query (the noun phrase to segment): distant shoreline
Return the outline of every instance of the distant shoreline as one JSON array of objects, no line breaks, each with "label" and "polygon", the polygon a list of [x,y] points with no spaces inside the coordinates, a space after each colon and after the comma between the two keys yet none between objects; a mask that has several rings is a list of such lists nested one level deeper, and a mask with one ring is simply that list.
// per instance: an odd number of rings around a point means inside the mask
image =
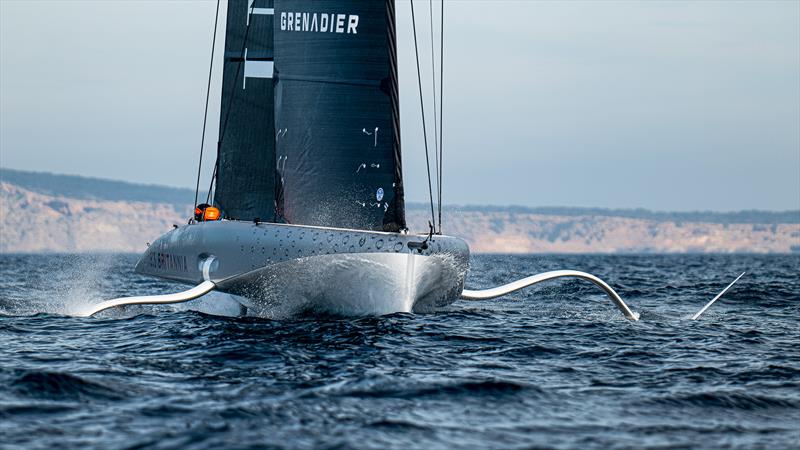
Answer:
[{"label": "distant shoreline", "polygon": [[[19,170],[0,167],[0,182],[7,182],[41,194],[81,199],[110,200],[125,200],[173,204],[179,206],[189,205],[194,197],[194,191],[186,188],[179,188],[153,184],[141,184],[109,179]],[[570,216],[598,216],[694,222],[729,223],[756,223],[760,224],[783,223],[800,223],[800,209],[780,211],[758,210],[748,210],[721,212],[715,211],[656,211],[643,208],[606,208],[584,207],[546,206],[535,207],[515,205],[444,204],[443,211],[454,212],[502,212],[507,213]],[[430,206],[426,203],[414,202],[406,202],[406,209],[411,210],[427,210]],[[206,197],[206,191],[202,191],[200,197]]]},{"label": "distant shoreline", "polygon": [[[570,254],[650,255],[655,254],[793,254],[800,253],[800,211],[678,212],[656,212],[643,209],[610,209],[596,208],[448,205],[443,207],[445,232],[466,239],[474,253],[543,255]],[[22,171],[0,168],[0,253],[139,253],[156,237],[188,219],[194,194],[193,190],[66,175]],[[429,204],[407,203],[407,220],[412,232],[427,232]]]}]

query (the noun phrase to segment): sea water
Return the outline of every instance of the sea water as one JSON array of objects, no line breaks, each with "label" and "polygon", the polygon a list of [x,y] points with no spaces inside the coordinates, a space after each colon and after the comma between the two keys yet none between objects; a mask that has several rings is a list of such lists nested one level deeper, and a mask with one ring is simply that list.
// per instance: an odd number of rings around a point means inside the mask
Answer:
[{"label": "sea water", "polygon": [[[467,288],[488,288],[545,270],[578,269],[603,277],[642,318],[629,323],[597,287],[580,280],[551,281],[499,299],[456,304],[432,314],[402,314],[355,318],[305,315],[280,321],[212,315],[238,311],[223,294],[187,305],[130,308],[99,318],[70,318],[69,313],[84,304],[118,296],[174,292],[182,286],[133,274],[134,255],[0,255],[0,448],[520,448],[708,447],[787,448],[800,446],[800,255],[576,256],[473,256]],[[696,322],[689,318],[742,271],[749,272]]]}]

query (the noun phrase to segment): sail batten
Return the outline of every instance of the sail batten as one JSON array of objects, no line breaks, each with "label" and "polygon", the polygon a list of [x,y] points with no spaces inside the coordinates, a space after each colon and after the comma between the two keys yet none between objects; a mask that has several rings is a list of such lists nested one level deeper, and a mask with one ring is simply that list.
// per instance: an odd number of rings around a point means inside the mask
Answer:
[{"label": "sail batten", "polygon": [[281,78],[287,81],[303,81],[321,83],[360,86],[367,86],[380,88],[382,86],[382,82],[368,79],[344,79],[336,77],[312,76],[282,75]]}]

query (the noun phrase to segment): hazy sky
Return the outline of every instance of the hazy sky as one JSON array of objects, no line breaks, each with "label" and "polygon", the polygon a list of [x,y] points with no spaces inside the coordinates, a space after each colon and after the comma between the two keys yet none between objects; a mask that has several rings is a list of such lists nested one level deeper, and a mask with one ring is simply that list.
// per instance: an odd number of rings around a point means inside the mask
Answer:
[{"label": "hazy sky", "polygon": [[[447,1],[445,9],[444,203],[641,207],[662,210],[800,209],[800,2],[627,2]],[[194,187],[215,3],[211,1],[0,1],[0,164],[4,167],[66,173],[186,187]],[[427,201],[427,190],[409,4],[399,0],[398,13],[404,165],[408,201]],[[416,1],[423,48],[430,49],[427,2]],[[219,95],[213,96],[207,150],[216,148]],[[216,70],[214,81],[217,95],[222,74]],[[430,74],[425,72],[423,82],[429,94]],[[214,161],[208,157],[206,173]]]}]

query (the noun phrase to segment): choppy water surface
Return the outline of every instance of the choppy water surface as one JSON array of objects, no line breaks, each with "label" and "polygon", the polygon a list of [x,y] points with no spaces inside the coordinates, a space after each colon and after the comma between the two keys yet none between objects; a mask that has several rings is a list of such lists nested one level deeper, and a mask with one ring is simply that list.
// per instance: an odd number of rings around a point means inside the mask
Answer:
[{"label": "choppy water surface", "polygon": [[[606,279],[643,318],[639,323],[628,323],[596,287],[577,280],[557,281],[497,300],[457,303],[445,311],[423,315],[400,314],[371,318],[300,318],[282,321],[214,316],[180,307],[141,308],[90,320],[63,315],[77,304],[116,296],[173,292],[177,286],[132,274],[135,256],[0,256],[0,447],[186,448],[309,447],[400,448],[637,447],[641,446],[783,448],[800,446],[800,256],[474,256],[468,287],[486,288],[541,271],[568,268],[588,271]],[[745,269],[749,273],[698,321],[687,319]],[[199,306],[208,312],[214,297]]]}]

